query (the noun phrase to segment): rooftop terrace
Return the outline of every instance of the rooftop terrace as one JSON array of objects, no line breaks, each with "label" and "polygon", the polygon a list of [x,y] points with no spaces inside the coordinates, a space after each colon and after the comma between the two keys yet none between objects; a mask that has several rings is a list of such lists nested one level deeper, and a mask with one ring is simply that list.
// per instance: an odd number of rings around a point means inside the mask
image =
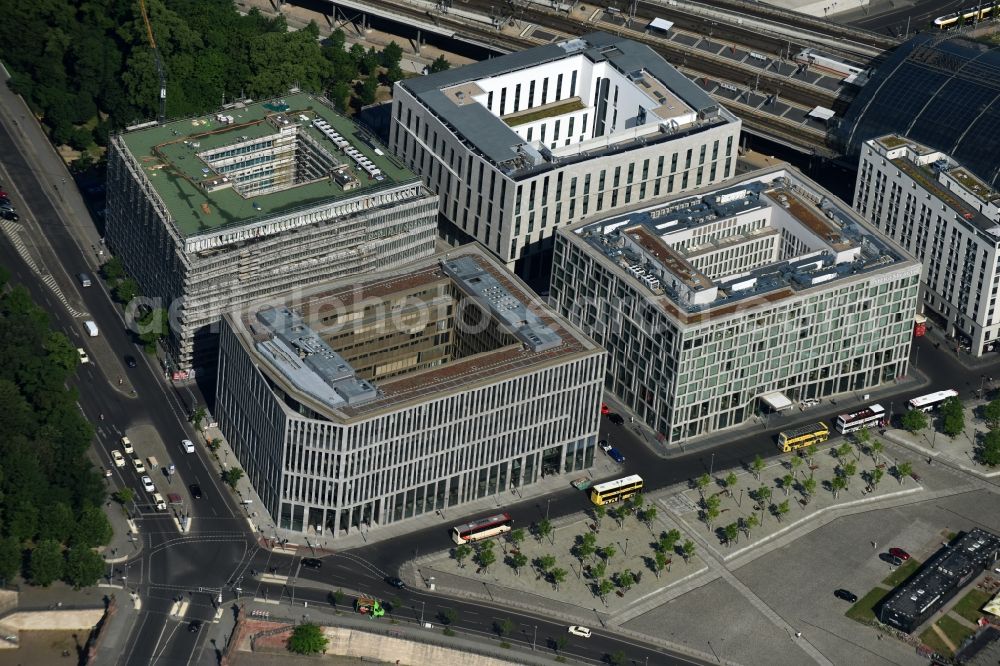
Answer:
[{"label": "rooftop terrace", "polygon": [[330,108],[322,98],[302,92],[276,100],[232,106],[216,113],[128,131],[121,136],[125,146],[165,204],[182,237],[262,219],[325,202],[331,202],[415,180],[373,137]]},{"label": "rooftop terrace", "polygon": [[[694,196],[681,196],[659,205],[576,226],[573,231],[593,249],[645,288],[651,300],[656,300],[667,313],[686,323],[696,323],[710,314],[717,316],[742,308],[777,301],[819,284],[907,262],[916,267],[913,259],[872,232],[848,207],[817,190],[786,169],[781,167],[750,175],[740,183]],[[749,246],[756,242],[779,233],[790,238],[776,247],[795,247],[796,254],[778,255],[780,260],[710,277],[691,264],[692,258],[710,251]],[[700,233],[693,250],[683,248]],[[764,219],[764,227],[750,223]]]}]

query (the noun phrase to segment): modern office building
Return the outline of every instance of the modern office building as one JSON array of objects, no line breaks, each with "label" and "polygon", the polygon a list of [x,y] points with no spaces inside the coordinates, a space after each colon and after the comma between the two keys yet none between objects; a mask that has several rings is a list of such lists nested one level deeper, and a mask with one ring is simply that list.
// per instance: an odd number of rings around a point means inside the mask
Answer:
[{"label": "modern office building", "polygon": [[425,185],[440,196],[440,213],[448,223],[480,242],[521,275],[535,275],[549,270],[537,253],[550,248],[555,229],[657,197],[714,184],[734,175],[741,122],[647,46],[602,32],[583,37],[499,57],[436,74],[399,81],[394,90],[390,143],[396,155],[423,178]]},{"label": "modern office building", "polygon": [[865,142],[861,152],[854,197],[854,208],[882,233],[903,246],[923,263],[923,292],[924,316],[976,356],[1000,347],[1000,310],[996,307],[1000,285],[1000,194],[946,154],[897,135],[887,135]]},{"label": "modern office building", "polygon": [[171,310],[175,371],[181,376],[196,368],[215,366],[219,318],[228,309],[322,280],[393,266],[434,253],[438,199],[353,122],[336,114],[324,98],[298,93],[279,100],[232,105],[216,114],[160,124],[150,123],[114,136],[108,154],[107,242],[145,294]]},{"label": "modern office building", "polygon": [[990,532],[975,527],[941,549],[910,578],[882,601],[877,608],[878,620],[912,634],[920,625],[934,614],[987,567],[995,566],[1000,553],[1000,537]]},{"label": "modern office building", "polygon": [[791,167],[781,166],[752,173],[723,188],[711,188],[626,213],[558,229],[549,302],[610,352],[606,386],[666,444],[681,443],[720,429],[740,425],[759,413],[791,408],[795,402],[869,389],[907,374],[913,319],[918,296],[920,266],[899,247],[880,238],[851,208]]},{"label": "modern office building", "polygon": [[606,352],[546,306],[479,245],[472,244],[398,269],[323,284],[286,302],[225,314],[221,338],[216,413],[219,425],[269,512],[281,529],[335,536],[385,525],[528,486],[547,474],[578,472],[593,465]]}]

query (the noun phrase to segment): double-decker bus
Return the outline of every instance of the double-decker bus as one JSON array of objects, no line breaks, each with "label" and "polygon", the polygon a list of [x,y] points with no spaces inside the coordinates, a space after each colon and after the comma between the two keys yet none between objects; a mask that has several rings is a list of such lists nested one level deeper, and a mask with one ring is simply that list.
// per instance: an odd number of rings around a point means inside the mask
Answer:
[{"label": "double-decker bus", "polygon": [[829,438],[830,431],[826,424],[822,422],[802,426],[785,431],[780,432],[778,436],[778,442],[779,446],[783,452],[790,452],[814,444],[824,442]]},{"label": "double-decker bus", "polygon": [[958,392],[955,390],[944,390],[921,396],[912,399],[907,402],[908,409],[916,409],[926,413],[931,411],[939,406],[946,400],[953,397],[958,397]]},{"label": "double-decker bus", "polygon": [[453,527],[450,533],[455,544],[463,544],[493,537],[508,532],[512,529],[512,517],[507,513],[502,513],[465,524]]},{"label": "double-decker bus", "polygon": [[601,505],[618,502],[632,497],[641,491],[643,487],[643,479],[638,475],[631,475],[615,480],[593,485],[590,490],[590,499],[596,505]]},{"label": "double-decker bus", "polygon": [[867,427],[878,428],[886,425],[887,419],[886,411],[880,404],[873,404],[859,411],[845,414],[838,415],[835,423],[835,427],[838,432],[842,434],[847,434]]}]

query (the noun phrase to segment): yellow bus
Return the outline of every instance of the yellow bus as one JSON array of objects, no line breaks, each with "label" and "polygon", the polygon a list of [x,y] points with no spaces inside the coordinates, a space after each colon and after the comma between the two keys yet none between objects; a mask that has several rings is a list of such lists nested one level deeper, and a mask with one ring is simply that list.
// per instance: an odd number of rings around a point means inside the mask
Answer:
[{"label": "yellow bus", "polygon": [[619,479],[594,485],[590,490],[590,499],[596,505],[601,505],[618,502],[632,497],[641,491],[643,487],[643,479],[637,475],[631,475]]},{"label": "yellow bus", "polygon": [[830,431],[826,424],[821,422],[805,425],[778,433],[778,442],[779,446],[783,452],[790,452],[813,444],[825,442],[829,437]]}]

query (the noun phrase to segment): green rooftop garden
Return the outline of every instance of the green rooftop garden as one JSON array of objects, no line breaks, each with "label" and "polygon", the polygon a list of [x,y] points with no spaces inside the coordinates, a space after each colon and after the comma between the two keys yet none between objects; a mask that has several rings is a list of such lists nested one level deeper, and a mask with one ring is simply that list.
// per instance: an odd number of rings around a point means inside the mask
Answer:
[{"label": "green rooftop garden", "polygon": [[[380,189],[412,180],[416,177],[395,160],[384,147],[379,147],[380,155],[362,139],[359,131],[352,121],[338,114],[311,95],[299,92],[276,101],[255,103],[243,108],[228,109],[223,113],[234,118],[231,124],[220,122],[214,114],[175,121],[126,133],[123,137],[125,144],[168,209],[180,233],[188,237],[227,226],[249,222],[287,211]],[[286,189],[244,197],[235,189],[228,187],[210,192],[200,184],[215,175],[197,153],[247,140],[277,134],[279,130],[266,119],[276,113],[283,113],[325,149],[347,165],[348,171],[361,183],[358,188],[347,191],[327,177],[293,186]],[[380,181],[372,178],[311,124],[316,117],[323,119],[382,172],[384,179]]]},{"label": "green rooftop garden", "polygon": [[510,127],[515,127],[547,118],[554,117],[580,110],[586,107],[579,98],[572,98],[564,102],[544,106],[507,115],[502,118]]},{"label": "green rooftop garden", "polygon": [[894,149],[908,144],[909,143],[906,139],[893,135],[878,138],[878,142],[888,149]]}]

